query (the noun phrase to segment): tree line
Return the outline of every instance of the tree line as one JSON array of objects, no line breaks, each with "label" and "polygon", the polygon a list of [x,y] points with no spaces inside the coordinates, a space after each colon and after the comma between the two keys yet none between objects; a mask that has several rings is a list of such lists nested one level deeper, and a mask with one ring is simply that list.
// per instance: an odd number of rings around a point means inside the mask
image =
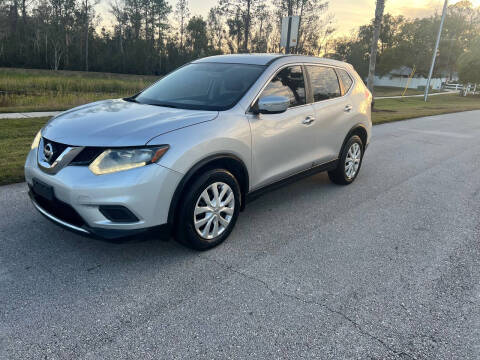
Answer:
[{"label": "tree line", "polygon": [[[178,0],[173,7],[165,0],[114,0],[108,12],[112,25],[107,29],[99,26],[101,16],[94,11],[99,0],[4,0],[0,5],[0,66],[95,71],[161,75],[195,58],[218,54],[246,52],[281,52],[280,39],[281,17],[289,15],[301,16],[298,44],[292,51],[297,53],[334,58],[352,63],[363,78],[367,77],[374,21],[355,30],[348,36],[336,37],[333,18],[329,10],[328,0],[220,0],[210,9],[206,17],[191,15],[188,0]],[[385,14],[382,19],[378,46],[376,72],[382,76],[401,66],[415,67],[417,76],[425,76],[428,72],[441,14],[412,19]],[[449,6],[434,74],[451,77],[458,73],[466,83],[480,71],[480,10],[467,1],[461,1]]]},{"label": "tree line", "polygon": [[[424,77],[428,75],[441,16],[437,14],[424,18],[409,19],[402,16],[393,16],[389,14],[384,14],[381,25],[376,63],[376,73],[380,75],[386,75],[394,69],[398,69],[404,66],[411,69],[415,68],[415,75]],[[480,73],[480,8],[474,8],[470,1],[460,1],[448,8],[434,71],[434,76],[440,76],[452,79],[459,75],[463,82],[480,82],[480,76],[475,77],[474,72]],[[368,74],[369,57],[374,26],[373,21],[369,24],[362,26],[351,35],[335,39],[327,56],[351,63],[364,79]]]},{"label": "tree line", "polygon": [[230,0],[221,0],[209,10],[207,17],[191,16],[188,0],[178,0],[173,8],[166,0],[115,0],[111,5],[109,16],[112,22],[111,28],[99,27],[101,17],[94,11],[99,0],[35,0],[28,2],[24,0],[4,0],[0,5],[0,66],[95,71],[161,75],[195,58],[217,54],[245,52],[279,52],[281,18],[289,14],[297,14],[301,16],[298,45],[294,51],[314,55],[322,54],[327,43],[334,31],[326,0]]}]

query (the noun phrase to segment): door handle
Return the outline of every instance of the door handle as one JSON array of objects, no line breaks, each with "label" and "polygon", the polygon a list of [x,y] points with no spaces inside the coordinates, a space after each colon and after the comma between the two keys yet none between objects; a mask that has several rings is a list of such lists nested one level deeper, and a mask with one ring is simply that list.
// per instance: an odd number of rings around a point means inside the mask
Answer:
[{"label": "door handle", "polygon": [[309,125],[315,121],[315,118],[312,116],[308,116],[301,122],[305,125]]},{"label": "door handle", "polygon": [[349,112],[353,109],[352,105],[346,105],[344,109],[345,112]]}]

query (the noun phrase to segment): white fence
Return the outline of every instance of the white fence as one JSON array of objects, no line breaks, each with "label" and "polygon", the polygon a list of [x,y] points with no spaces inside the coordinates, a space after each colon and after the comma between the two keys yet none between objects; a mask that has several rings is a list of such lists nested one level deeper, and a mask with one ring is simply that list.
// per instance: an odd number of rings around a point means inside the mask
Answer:
[{"label": "white fence", "polygon": [[447,90],[461,91],[461,93],[465,96],[469,94],[471,94],[475,95],[480,92],[480,85],[474,84],[469,84],[465,86],[461,84],[455,83],[449,83],[443,87]]},{"label": "white fence", "polygon": [[444,86],[444,88],[447,90],[454,90],[456,91],[463,90],[463,86],[462,84],[454,83],[449,83]]},{"label": "white fence", "polygon": [[[425,87],[427,82],[427,78],[413,78],[408,82],[408,78],[387,75],[382,77],[375,76],[374,81],[374,86],[381,86],[392,87],[405,88],[408,84],[408,88],[412,89],[416,89],[420,87]],[[433,78],[431,81],[431,88],[435,90],[440,90],[461,91],[464,96],[471,94],[476,95],[474,94],[480,93],[480,84],[469,84],[465,86],[459,83],[447,83],[447,79]]]},{"label": "white fence", "polygon": [[[374,81],[374,85],[379,86],[395,87],[404,88],[406,87],[408,81],[408,77],[400,77],[387,75],[382,77],[375,76]],[[419,78],[413,77],[408,84],[408,88],[412,89],[416,89],[420,86],[426,87],[427,79],[422,77]],[[446,79],[437,78],[433,78],[430,83],[432,89],[439,90],[442,88],[442,83],[446,82]]]},{"label": "white fence", "polygon": [[477,86],[477,84],[468,84],[467,86],[463,87],[463,88],[462,92],[464,96],[468,96],[466,95],[471,94],[476,95],[477,93],[477,88],[479,93],[480,91],[480,86]]}]

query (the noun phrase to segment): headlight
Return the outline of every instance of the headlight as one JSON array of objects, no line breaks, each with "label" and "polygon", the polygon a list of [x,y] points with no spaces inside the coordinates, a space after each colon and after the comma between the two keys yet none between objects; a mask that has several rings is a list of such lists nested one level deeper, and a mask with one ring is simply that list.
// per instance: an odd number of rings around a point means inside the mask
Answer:
[{"label": "headlight", "polygon": [[100,175],[141,167],[158,161],[166,152],[170,147],[167,145],[164,145],[157,147],[121,149],[110,149],[106,150],[101,154],[90,164],[89,169],[96,175]]},{"label": "headlight", "polygon": [[31,145],[31,148],[32,150],[38,148],[41,137],[41,129],[36,135]]}]

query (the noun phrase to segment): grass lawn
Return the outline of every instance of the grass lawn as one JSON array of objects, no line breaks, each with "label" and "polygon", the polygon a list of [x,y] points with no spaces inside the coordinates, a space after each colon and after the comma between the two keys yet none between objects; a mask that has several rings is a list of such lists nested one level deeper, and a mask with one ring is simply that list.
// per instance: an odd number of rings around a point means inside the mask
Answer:
[{"label": "grass lawn", "polygon": [[[404,90],[404,88],[393,87],[381,86],[376,86],[374,89],[374,96],[376,97],[393,96],[401,96]],[[424,91],[423,90],[411,89],[407,89],[405,95],[420,95],[424,93]],[[436,90],[431,90],[430,93],[437,93],[440,91]]]},{"label": "grass lawn", "polygon": [[[136,93],[157,80],[157,76],[134,75],[75,71],[60,71],[33,69],[0,68],[0,113],[13,112],[46,111],[64,110],[87,103],[105,99],[125,97]],[[402,94],[403,88],[387,87],[375,87],[375,96],[397,96]],[[413,95],[422,94],[422,90],[408,89],[405,95]]]},{"label": "grass lawn", "polygon": [[[23,167],[25,159],[36,132],[46,123],[49,118],[46,117],[42,118],[12,119],[0,119],[0,185],[23,181]],[[480,109],[480,96],[461,97],[457,95],[442,95],[431,97],[428,103],[424,103],[422,98],[392,99],[376,100],[376,111],[374,111],[372,120],[375,124],[406,119],[410,118],[461,111]]]},{"label": "grass lawn", "polygon": [[59,71],[28,69],[0,68],[0,112],[50,111],[57,110],[64,110],[87,103],[99,100],[124,97],[135,94],[158,79],[160,77],[152,76],[119,74],[76,71]]},{"label": "grass lawn", "polygon": [[415,98],[393,99],[380,99],[375,101],[375,109],[372,113],[372,122],[376,124],[407,119],[412,118],[425,116],[480,109],[480,96],[474,96],[462,97],[456,94],[442,95],[429,97],[428,103],[425,103],[422,97]]},{"label": "grass lawn", "polygon": [[50,117],[42,118],[14,119],[0,119],[0,185],[24,181],[23,168],[28,151],[35,136],[38,131],[47,121]]}]

